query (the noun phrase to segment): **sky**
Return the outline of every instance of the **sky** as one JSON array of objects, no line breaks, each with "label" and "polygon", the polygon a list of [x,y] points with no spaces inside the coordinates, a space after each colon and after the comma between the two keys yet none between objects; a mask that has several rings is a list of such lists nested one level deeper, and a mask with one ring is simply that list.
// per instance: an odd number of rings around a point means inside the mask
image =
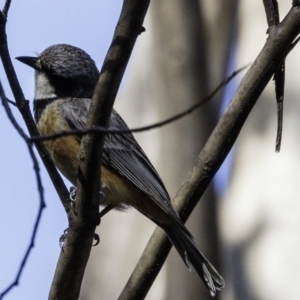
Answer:
[{"label": "sky", "polygon": [[[52,44],[65,43],[80,47],[90,54],[100,68],[110,43],[116,25],[123,1],[119,0],[87,0],[26,0],[12,0],[8,18],[7,29],[8,43],[11,57],[26,99],[32,101],[34,88],[34,71],[13,58],[20,56],[34,56]],[[1,136],[0,159],[1,172],[0,177],[1,198],[0,205],[0,246],[1,250],[0,261],[0,293],[13,281],[17,273],[21,261],[29,244],[31,234],[39,206],[39,199],[33,166],[26,144],[19,136],[8,120],[2,107],[0,111]],[[47,297],[60,251],[58,240],[63,231],[67,226],[67,219],[65,213],[51,182],[41,162],[40,164],[43,185],[45,192],[46,207],[44,211],[37,235],[34,248],[30,255],[18,286],[5,296],[5,300],[26,299],[43,299]],[[11,92],[1,65],[0,70],[0,77],[7,96],[13,100]],[[16,108],[12,107],[14,115],[20,124],[27,133],[25,126]],[[0,7],[3,7],[5,1],[0,1]]]}]

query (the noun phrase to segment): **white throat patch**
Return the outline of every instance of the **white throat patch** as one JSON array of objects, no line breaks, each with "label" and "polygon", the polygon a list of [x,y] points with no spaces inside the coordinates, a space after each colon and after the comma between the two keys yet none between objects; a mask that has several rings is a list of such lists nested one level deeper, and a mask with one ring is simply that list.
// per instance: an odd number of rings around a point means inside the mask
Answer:
[{"label": "white throat patch", "polygon": [[45,73],[37,71],[35,73],[35,100],[44,99],[57,97],[56,93],[55,95],[55,90],[54,88],[49,81],[49,80]]}]

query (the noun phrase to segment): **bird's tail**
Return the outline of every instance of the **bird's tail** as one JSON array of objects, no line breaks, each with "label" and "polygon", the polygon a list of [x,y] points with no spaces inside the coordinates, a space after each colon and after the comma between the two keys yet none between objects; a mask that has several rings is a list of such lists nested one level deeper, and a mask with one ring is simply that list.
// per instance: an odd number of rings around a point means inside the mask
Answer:
[{"label": "bird's tail", "polygon": [[199,249],[195,242],[193,237],[183,224],[178,220],[170,226],[162,226],[171,241],[174,246],[189,269],[191,270],[191,265],[192,265],[202,280],[204,284],[208,290],[211,296],[215,296],[217,290],[221,290],[225,287],[225,283],[223,279],[216,270],[211,264],[204,256]]}]

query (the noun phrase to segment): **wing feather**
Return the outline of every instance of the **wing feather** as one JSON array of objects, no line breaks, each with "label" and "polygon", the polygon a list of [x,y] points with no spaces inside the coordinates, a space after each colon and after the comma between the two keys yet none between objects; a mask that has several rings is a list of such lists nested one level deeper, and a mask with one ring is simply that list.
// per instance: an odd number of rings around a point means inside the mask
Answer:
[{"label": "wing feather", "polygon": [[[128,180],[145,193],[161,207],[167,212],[170,213],[170,208],[173,213],[176,213],[171,205],[169,196],[161,179],[153,166],[131,133],[123,133],[119,134],[108,134],[105,141],[103,152],[102,163],[107,166],[112,168]],[[69,99],[64,103],[63,108],[65,117],[71,129],[83,129],[85,126],[87,113],[90,103],[90,99]],[[115,130],[128,130],[129,128],[117,112],[113,109],[109,128]],[[77,135],[78,140],[80,140],[81,136]]]}]

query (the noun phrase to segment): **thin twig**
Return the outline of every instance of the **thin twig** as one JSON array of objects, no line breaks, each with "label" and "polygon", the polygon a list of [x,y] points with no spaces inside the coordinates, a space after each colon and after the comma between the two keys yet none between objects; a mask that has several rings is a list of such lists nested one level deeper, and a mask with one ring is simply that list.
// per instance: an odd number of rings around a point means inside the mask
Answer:
[{"label": "thin twig", "polygon": [[274,74],[275,87],[275,91],[277,104],[277,131],[276,142],[275,151],[279,153],[281,146],[282,135],[283,121],[283,109],[284,97],[285,77],[285,57],[279,67]]},{"label": "thin twig", "polygon": [[10,104],[16,107],[17,107],[17,104],[13,101],[7,98],[6,97],[6,101]]},{"label": "thin twig", "polygon": [[[28,101],[25,98],[14,69],[9,52],[7,43],[6,30],[6,16],[4,18],[3,11],[0,15],[0,54],[4,69],[12,91],[14,96],[16,106],[17,106],[25,122],[27,128],[31,136],[39,136],[39,133],[37,129],[30,110]],[[41,141],[36,141],[35,144],[37,150],[49,175],[56,190],[65,209],[67,213],[70,208],[69,193],[64,182],[61,177],[54,165],[44,145]],[[7,15],[10,1],[6,1],[6,13]]]},{"label": "thin twig", "polygon": [[6,97],[4,91],[1,81],[0,82],[0,96],[2,104],[4,107],[7,115],[12,124],[20,135],[24,140],[27,144],[30,156],[33,162],[33,165],[36,177],[37,185],[39,193],[40,202],[38,213],[33,229],[29,246],[28,246],[24,256],[18,270],[16,277],[12,283],[0,294],[0,299],[2,299],[13,287],[18,285],[21,276],[23,271],[32,249],[33,249],[36,236],[40,221],[41,220],[42,212],[45,207],[44,192],[43,188],[42,183],[38,161],[35,154],[33,150],[33,144],[29,140],[29,138],[24,132],[15,119],[11,111]]},{"label": "thin twig", "polygon": [[249,66],[245,66],[235,71],[218,85],[208,96],[202,99],[192,106],[185,110],[171,117],[159,122],[149,125],[131,129],[127,130],[115,130],[107,129],[103,127],[95,126],[92,128],[63,131],[59,133],[48,135],[34,137],[34,136],[30,138],[31,141],[46,140],[50,140],[70,135],[76,134],[80,134],[82,135],[90,133],[99,134],[99,133],[114,134],[120,134],[133,133],[133,132],[137,133],[158,128],[171,123],[192,113],[197,109],[201,107],[214,97],[220,89],[226,86],[235,76],[248,67]]},{"label": "thin twig", "polygon": [[10,7],[11,1],[12,0],[6,0],[5,4],[3,8],[2,12],[5,18],[7,18],[8,12]]},{"label": "thin twig", "polygon": [[10,121],[19,134],[27,143],[31,141],[28,135],[25,134],[25,133],[18,123],[14,117],[8,104],[8,100],[5,94],[1,80],[0,81],[0,96],[2,103],[2,104],[4,107],[7,115]]},{"label": "thin twig", "polygon": [[[0,55],[5,71],[7,77],[16,101],[15,103],[8,100],[5,96],[4,91],[1,84],[1,99],[9,119],[18,132],[27,143],[29,152],[32,159],[36,177],[40,201],[40,206],[33,230],[30,243],[20,265],[19,270],[13,283],[9,287],[4,290],[0,296],[2,299],[14,286],[18,285],[20,277],[33,247],[35,238],[42,215],[42,211],[45,206],[44,196],[39,167],[35,154],[33,150],[33,145],[29,138],[15,120],[8,104],[9,103],[13,104],[18,107],[29,131],[31,135],[37,136],[38,132],[30,111],[28,103],[25,99],[12,64],[8,49],[6,33],[6,24],[8,12],[10,7],[11,1],[7,0],[4,7],[3,11],[0,12]],[[59,195],[62,201],[65,205],[65,209],[68,210],[69,200],[69,194],[62,179],[53,164],[51,159],[42,142],[36,142],[36,147],[41,157],[43,162],[47,169]]]},{"label": "thin twig", "polygon": [[283,107],[284,99],[285,77],[285,63],[286,57],[298,43],[300,41],[300,37],[298,37],[287,49],[286,53],[279,68],[275,71],[274,75],[275,87],[275,92],[277,104],[277,133],[276,138],[275,151],[278,152],[280,151],[281,145],[283,126]]},{"label": "thin twig", "polygon": [[[281,147],[283,120],[283,111],[284,95],[285,73],[285,56],[276,71],[275,69],[273,80],[275,81],[275,90],[277,105],[277,130],[275,150],[277,152],[279,152]],[[278,25],[280,20],[279,15],[279,11],[278,4],[277,0],[263,0],[268,25],[270,29],[270,27]],[[268,31],[269,33],[269,28]]]}]

